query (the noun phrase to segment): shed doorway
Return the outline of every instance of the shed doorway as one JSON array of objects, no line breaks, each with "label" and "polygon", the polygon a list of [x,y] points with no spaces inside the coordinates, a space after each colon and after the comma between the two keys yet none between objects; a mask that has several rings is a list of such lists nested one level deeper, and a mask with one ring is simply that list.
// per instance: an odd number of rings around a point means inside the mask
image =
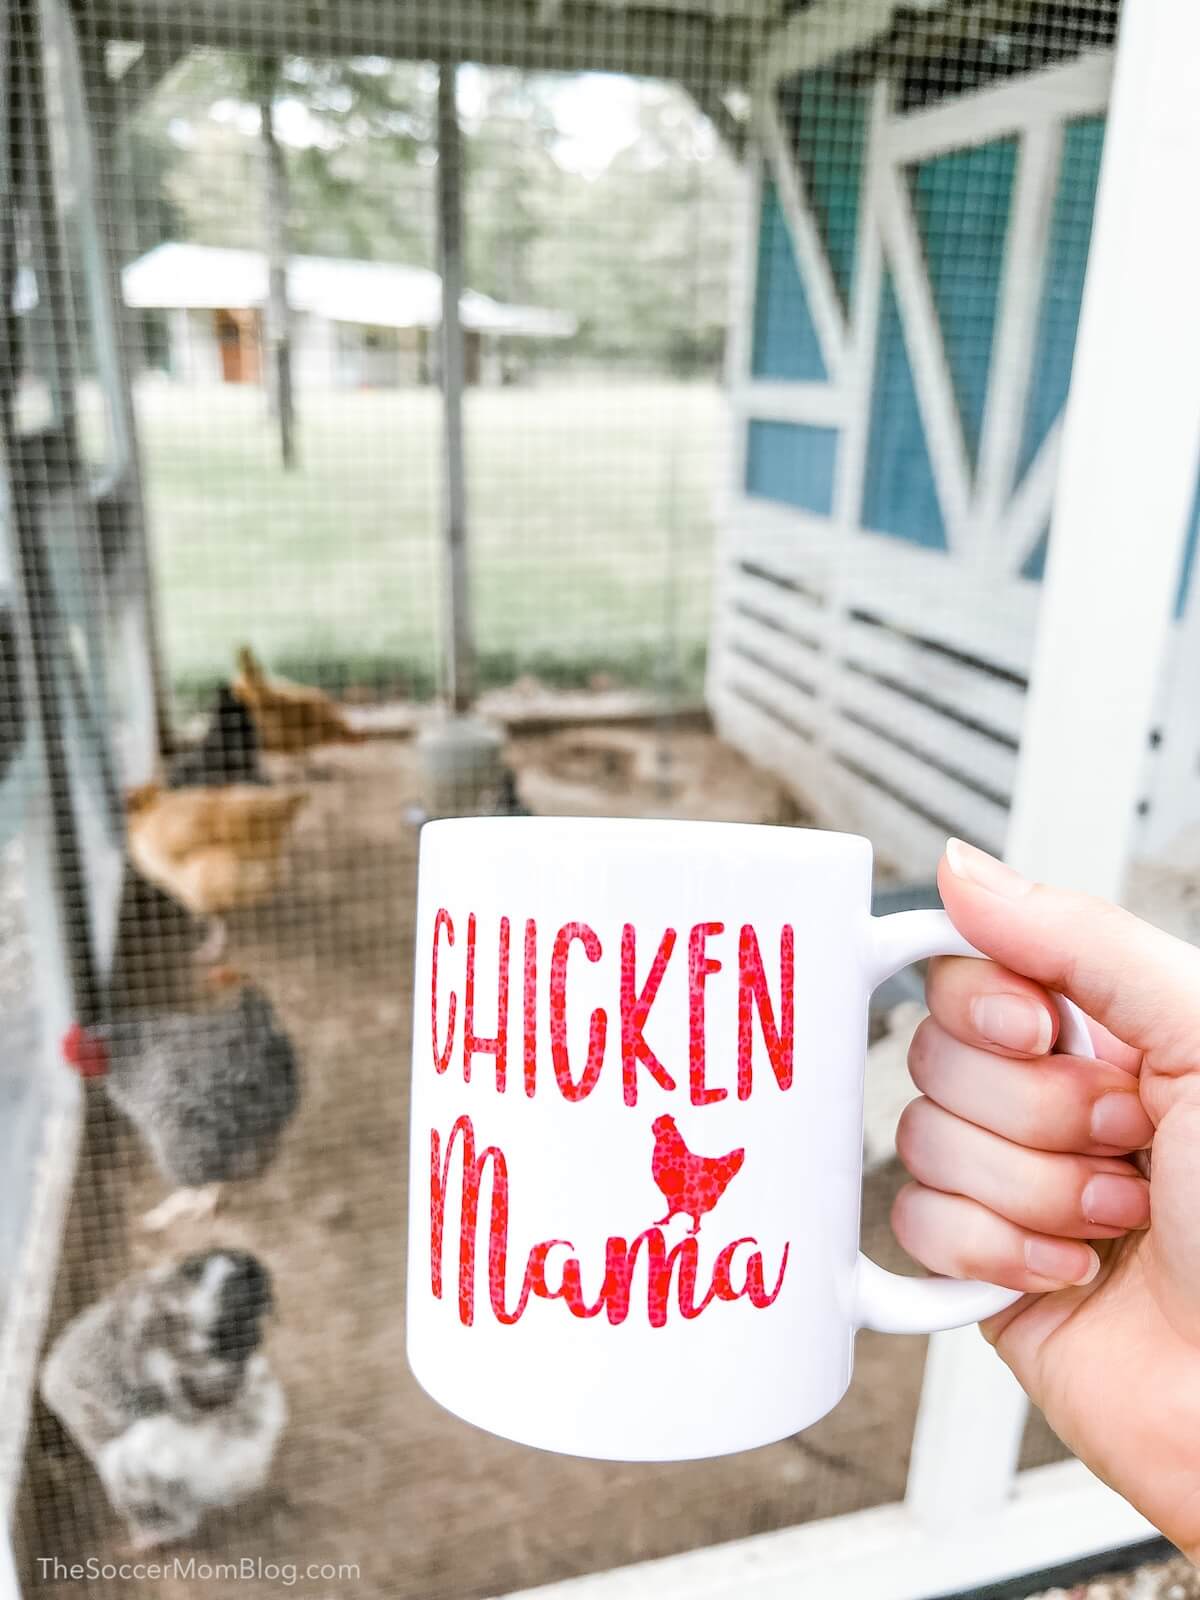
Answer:
[{"label": "shed doorway", "polygon": [[252,310],[236,310],[220,309],[214,312],[214,329],[219,350],[222,382],[233,384],[258,384],[261,380],[261,347],[258,328],[258,315]]}]

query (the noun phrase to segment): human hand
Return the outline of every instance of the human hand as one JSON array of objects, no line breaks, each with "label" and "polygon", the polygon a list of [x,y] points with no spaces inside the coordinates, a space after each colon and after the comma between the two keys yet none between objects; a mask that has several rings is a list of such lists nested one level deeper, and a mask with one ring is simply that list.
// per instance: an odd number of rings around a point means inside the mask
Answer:
[{"label": "human hand", "polygon": [[[896,1199],[892,1225],[911,1256],[935,1272],[984,1279],[1027,1291],[1025,1298],[984,1325],[984,1332],[1063,1441],[1193,1559],[1200,1545],[1200,951],[1097,899],[1027,882],[1007,867],[960,841],[951,841],[937,877],[944,904],[957,928],[993,962],[944,957],[932,965],[926,991],[931,1013],[913,1039],[909,1067],[922,1096],[905,1111],[897,1136],[898,1152],[914,1179]],[[1057,1018],[1042,986],[1064,993],[1092,1017],[1097,1061],[1050,1054]]]}]

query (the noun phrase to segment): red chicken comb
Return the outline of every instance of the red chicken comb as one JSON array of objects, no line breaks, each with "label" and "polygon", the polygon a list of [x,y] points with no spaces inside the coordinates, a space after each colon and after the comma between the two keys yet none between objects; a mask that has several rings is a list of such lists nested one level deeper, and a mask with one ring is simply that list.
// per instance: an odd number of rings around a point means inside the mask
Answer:
[{"label": "red chicken comb", "polygon": [[64,1060],[84,1079],[103,1076],[109,1071],[109,1052],[104,1042],[77,1022],[71,1024],[63,1038],[61,1047]]}]

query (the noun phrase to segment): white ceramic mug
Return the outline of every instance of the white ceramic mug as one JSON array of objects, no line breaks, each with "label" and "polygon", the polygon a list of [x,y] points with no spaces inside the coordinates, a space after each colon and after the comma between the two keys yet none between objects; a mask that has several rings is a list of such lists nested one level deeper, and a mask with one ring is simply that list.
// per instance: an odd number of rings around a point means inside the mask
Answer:
[{"label": "white ceramic mug", "polygon": [[[999,1311],[1018,1296],[994,1285],[888,1274],[859,1253],[863,1089],[869,992],[905,964],[938,954],[976,954],[941,911],[871,917],[872,851],[866,838],[815,830],[669,821],[493,818],[434,822],[422,830],[417,918],[407,1330],[411,1369],[430,1395],[461,1418],[516,1441],[573,1455],[626,1460],[686,1459],[742,1450],[795,1434],[832,1409],[849,1385],[857,1327],[916,1334],[964,1324]],[[1063,1047],[1092,1054],[1081,1016],[1061,1001]]]}]

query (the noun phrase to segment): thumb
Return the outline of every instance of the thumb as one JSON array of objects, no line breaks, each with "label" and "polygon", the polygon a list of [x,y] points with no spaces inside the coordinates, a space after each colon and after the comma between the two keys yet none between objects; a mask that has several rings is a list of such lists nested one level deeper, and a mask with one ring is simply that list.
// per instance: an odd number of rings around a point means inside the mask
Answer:
[{"label": "thumb", "polygon": [[1173,1076],[1200,1068],[1200,951],[1108,902],[1084,894],[1033,883],[985,852],[951,838],[938,872],[938,885],[946,909],[958,930],[982,952],[1005,966],[1067,996],[1120,1039],[1145,1054],[1148,1066]]}]

